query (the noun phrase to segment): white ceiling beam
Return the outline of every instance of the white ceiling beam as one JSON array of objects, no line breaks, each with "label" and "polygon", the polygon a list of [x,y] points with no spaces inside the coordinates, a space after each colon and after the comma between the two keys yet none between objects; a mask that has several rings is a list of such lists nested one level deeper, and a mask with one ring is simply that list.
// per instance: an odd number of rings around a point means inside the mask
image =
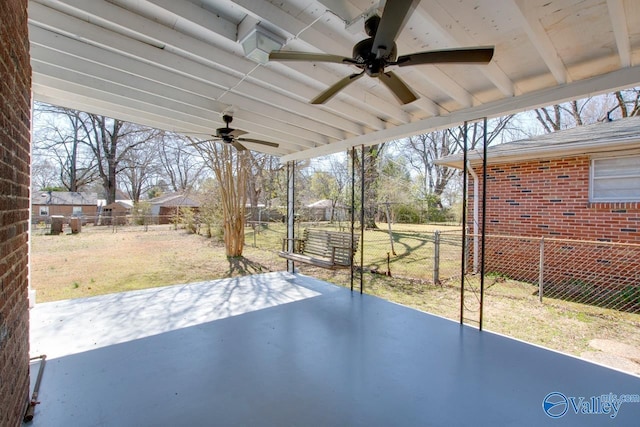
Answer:
[{"label": "white ceiling beam", "polygon": [[[521,0],[514,0],[513,15],[520,27],[524,30],[540,56],[558,83],[563,84],[569,82],[570,80],[567,70],[559,56],[556,49],[537,16],[531,1]],[[509,7],[506,3],[503,7]]]},{"label": "white ceiling beam", "polygon": [[[48,68],[35,65],[33,76],[33,90],[35,98],[40,100],[44,97],[58,97],[61,101],[50,102],[55,105],[62,105],[91,113],[102,114],[103,111],[110,111],[109,117],[139,124],[153,126],[159,129],[171,130],[176,129],[190,129],[194,131],[206,133],[210,129],[210,125],[204,121],[195,124],[192,120],[186,121],[180,113],[168,118],[162,109],[158,108],[153,109],[143,108],[143,103],[125,98],[119,95],[110,93],[103,97],[104,91],[98,87],[89,87],[45,74],[42,74],[40,70],[49,72]],[[89,110],[77,108],[78,104],[87,105],[95,104],[97,107]]]},{"label": "white ceiling beam", "polygon": [[[423,1],[415,11],[414,14],[425,21],[430,27],[437,28],[441,33],[449,36],[455,47],[464,47],[477,45],[477,41],[469,36],[461,25],[449,15],[447,11],[436,1]],[[477,66],[478,71],[486,76],[501,92],[505,96],[510,97],[515,95],[515,88],[513,83],[503,71],[493,62],[487,65]]]},{"label": "white ceiling beam", "polygon": [[347,150],[355,146],[364,145],[371,145],[456,126],[467,121],[477,120],[485,117],[490,118],[512,114],[540,107],[564,102],[574,99],[601,94],[633,86],[640,85],[640,65],[621,69],[591,78],[572,82],[505,99],[494,101],[472,108],[456,111],[450,114],[426,119],[342,141],[321,148],[302,151],[283,156],[281,162],[293,161],[321,156]]},{"label": "white ceiling beam", "polygon": [[463,88],[449,76],[434,65],[418,65],[418,69],[426,71],[419,74],[412,71],[407,72],[407,81],[413,89],[420,91],[420,88],[424,88],[423,91],[434,90],[454,100],[463,108],[467,108],[480,103],[479,101],[474,99],[473,95]]},{"label": "white ceiling beam", "polygon": [[[211,135],[215,129],[210,126],[203,126],[197,129],[190,123],[186,124],[178,120],[163,116],[159,116],[137,108],[135,103],[132,107],[128,107],[115,97],[108,101],[99,95],[98,91],[88,91],[86,95],[80,95],[78,91],[73,88],[73,84],[54,85],[48,84],[42,86],[37,82],[42,80],[46,82],[49,77],[43,76],[37,78],[33,85],[34,100],[81,111],[90,111],[97,114],[159,129],[164,129],[187,135],[191,135],[201,138]],[[273,141],[279,143],[279,147],[269,151],[275,155],[281,155],[294,152],[304,147],[293,142]],[[58,86],[66,86],[62,89]]]},{"label": "white ceiling beam", "polygon": [[[108,13],[109,18],[118,21],[125,21],[137,31],[141,36],[148,37],[175,48],[197,62],[187,62],[184,57],[171,53],[166,49],[159,49],[77,19],[36,3],[30,5],[30,23],[47,28],[73,28],[76,37],[91,44],[143,61],[160,68],[165,68],[205,82],[215,84],[226,89],[234,88],[241,79],[255,68],[256,64],[244,58],[237,56],[196,39],[184,35],[129,12],[117,6],[107,4],[103,7],[97,7],[94,2],[86,2],[86,8],[93,14]],[[297,115],[309,117],[319,122],[326,123],[351,134],[361,134],[362,129],[351,121],[317,109],[303,102],[296,103],[287,98],[287,105],[276,106]],[[259,67],[261,79],[276,87],[291,87],[295,90],[309,91],[309,88],[286,79],[272,72],[263,72],[264,67]],[[353,110],[353,106],[339,105],[335,107],[340,109],[348,116],[348,112]],[[374,115],[370,121],[381,127]],[[247,79],[248,81],[257,82],[257,80]],[[221,65],[214,61],[221,60]],[[251,88],[243,84],[244,88]]]},{"label": "white ceiling beam", "polygon": [[607,4],[612,27],[615,37],[618,52],[620,59],[620,63],[622,67],[628,67],[632,65],[631,56],[631,49],[629,37],[629,30],[627,24],[623,0],[607,0]]},{"label": "white ceiling beam", "polygon": [[[177,19],[183,20],[183,25],[188,26],[196,27],[211,34],[221,36],[233,42],[237,42],[237,24],[218,15],[213,13],[194,3],[187,1],[163,0],[145,0],[149,3],[172,14]],[[82,1],[86,2],[86,0],[73,0],[76,1]]]},{"label": "white ceiling beam", "polygon": [[[69,39],[56,43],[59,50],[53,51],[40,44],[54,37],[62,37],[36,27],[31,27],[31,35],[33,61],[51,64],[61,68],[73,67],[74,71],[93,76],[131,91],[131,97],[140,92],[145,98],[158,93],[165,101],[180,103],[185,106],[199,108],[198,117],[218,119],[219,115],[229,106],[215,100],[222,91],[218,88],[158,69],[149,69],[129,58],[122,58],[111,52],[88,49],[86,44]],[[289,124],[291,116],[267,105],[256,105],[255,101],[242,99],[237,95],[232,95],[235,104],[259,109],[261,114],[270,113],[280,118],[279,130],[291,133],[295,137],[310,141],[307,146],[313,146],[330,142],[331,139],[343,139],[345,134],[334,129],[305,118],[300,118],[295,127]],[[126,63],[126,72],[112,68],[107,64],[118,61]],[[172,87],[158,82],[172,81]],[[306,130],[304,124],[318,129]],[[322,132],[328,132],[330,136]]]},{"label": "white ceiling beam", "polygon": [[[145,75],[156,73],[160,70],[165,70],[224,90],[216,92],[210,87],[205,93],[214,92],[216,97],[222,95],[226,90],[236,86],[241,80],[223,73],[219,71],[176,55],[124,37],[101,28],[92,26],[87,23],[36,4],[33,8],[31,25],[42,25],[48,28],[53,20],[56,25],[71,26],[81,35],[80,39],[84,42],[88,41],[95,45],[112,47],[106,51],[126,55],[119,61],[114,59],[111,66],[115,67],[126,58],[142,61],[151,66],[138,74]],[[350,131],[351,135],[360,133],[362,129],[346,119],[338,119],[332,114],[319,112],[312,106],[304,102],[296,103],[278,96],[263,98],[266,99],[280,99],[288,105],[288,112],[303,116],[306,120],[313,119],[317,124],[314,130],[320,132],[321,127],[326,128],[320,133],[329,134],[336,138],[343,138],[349,135],[344,133],[345,129],[337,133],[335,125],[342,125]],[[250,95],[256,90],[263,90],[258,86],[250,84],[245,80],[242,85]],[[288,85],[292,86],[290,81],[272,73],[277,83],[283,86]],[[224,102],[228,103],[230,99],[237,100],[237,95],[246,97],[247,94],[228,93]],[[158,81],[173,82],[173,79],[164,77]],[[51,37],[65,37],[51,33]],[[125,68],[124,72],[134,72]],[[197,94],[202,88],[193,91]],[[333,123],[329,127],[326,123]]]},{"label": "white ceiling beam", "polygon": [[[57,69],[52,65],[35,61],[33,65],[34,81],[40,88],[49,86],[69,92],[73,92],[115,104],[119,103],[137,108],[140,112],[134,113],[136,117],[149,113],[156,117],[165,117],[165,121],[154,119],[157,128],[172,131],[176,131],[204,136],[209,135],[221,124],[218,115],[213,116],[205,110],[174,103],[167,104],[166,100],[143,93],[94,78],[92,74],[87,75],[61,68]],[[260,132],[275,142],[292,144],[297,149],[316,147],[326,144],[314,141],[310,141],[298,136],[278,130],[265,132],[266,128],[255,121],[252,124],[252,133]],[[120,112],[114,118],[128,120]],[[283,123],[282,128],[292,129]],[[316,140],[319,135],[312,135]]]}]

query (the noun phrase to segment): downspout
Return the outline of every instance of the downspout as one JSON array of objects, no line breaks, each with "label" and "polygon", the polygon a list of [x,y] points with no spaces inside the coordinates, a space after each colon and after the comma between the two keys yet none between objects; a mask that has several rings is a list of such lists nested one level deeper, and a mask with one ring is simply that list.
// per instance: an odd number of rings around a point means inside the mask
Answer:
[{"label": "downspout", "polygon": [[473,169],[471,165],[470,161],[467,161],[468,170],[472,177],[474,181],[474,186],[473,221],[473,233],[474,237],[473,248],[473,272],[474,274],[478,272],[478,262],[479,240],[478,234],[479,232],[478,228],[479,220],[479,203],[478,190],[479,192],[478,184],[479,180],[477,175]]}]

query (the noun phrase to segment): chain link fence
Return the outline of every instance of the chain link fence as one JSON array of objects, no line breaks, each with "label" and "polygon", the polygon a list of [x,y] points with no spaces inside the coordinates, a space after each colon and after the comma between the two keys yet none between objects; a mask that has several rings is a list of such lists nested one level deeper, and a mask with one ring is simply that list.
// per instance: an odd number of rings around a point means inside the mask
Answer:
[{"label": "chain link fence", "polygon": [[485,274],[494,280],[511,279],[532,285],[531,292],[536,294],[542,302],[544,298],[552,298],[636,313],[640,313],[640,244],[632,244],[547,238],[537,238],[510,236],[486,236],[485,257]]},{"label": "chain link fence", "polygon": [[[483,281],[485,293],[492,296],[527,301],[533,298],[543,303],[548,299],[575,302],[592,306],[640,314],[640,245],[606,242],[512,236],[489,236],[485,240],[485,274]],[[414,224],[389,224],[381,223],[378,229],[365,231],[363,242],[355,257],[355,266],[362,266],[365,288],[369,282],[381,283],[381,277],[385,277],[389,286],[398,286],[403,281],[414,289],[419,286],[441,292],[445,288],[458,295],[457,301],[452,301],[447,311],[453,319],[459,319],[462,252],[462,234],[460,228],[453,226]],[[481,299],[480,290],[480,260],[481,237],[468,234],[465,254],[466,272],[463,307],[469,312],[476,312]],[[299,270],[342,284],[346,282],[347,272],[328,272],[298,263]],[[296,224],[298,236],[305,227],[348,230],[348,223],[337,228],[326,223],[301,222]],[[284,227],[278,234],[278,241],[271,249],[280,250],[285,232]]]}]

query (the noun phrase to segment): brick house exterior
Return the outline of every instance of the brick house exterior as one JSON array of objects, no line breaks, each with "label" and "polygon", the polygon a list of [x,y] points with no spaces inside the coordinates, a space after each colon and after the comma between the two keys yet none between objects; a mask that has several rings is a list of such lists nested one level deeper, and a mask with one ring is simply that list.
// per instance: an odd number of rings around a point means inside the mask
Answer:
[{"label": "brick house exterior", "polygon": [[189,209],[195,214],[199,213],[200,206],[200,202],[191,196],[180,193],[171,193],[148,200],[148,202],[151,206],[151,214],[153,221],[159,224],[170,224],[174,222],[177,214],[182,210]]},{"label": "brick house exterior", "polygon": [[31,72],[27,20],[27,0],[3,0],[0,4],[0,37],[0,65],[3,77],[0,83],[0,121],[2,125],[0,136],[0,233],[1,256],[0,269],[0,425],[8,427],[20,426],[29,396],[29,337],[28,262],[30,143],[30,110]]},{"label": "brick house exterior", "polygon": [[69,218],[73,216],[82,217],[85,222],[95,222],[98,211],[98,201],[96,193],[76,192],[35,192],[32,196],[32,223],[38,223],[42,221],[49,223],[51,216],[60,215]]},{"label": "brick house exterior", "polygon": [[[538,279],[540,256],[538,248],[541,237],[558,243],[554,246],[548,245],[544,259],[545,285],[564,286],[577,283],[631,292],[636,300],[634,310],[640,306],[640,116],[580,127],[521,141],[517,141],[489,147],[487,151],[485,271],[503,274],[516,279],[534,282]],[[472,234],[475,220],[477,229],[481,234],[482,220],[483,169],[480,152],[470,152],[468,157],[472,170],[468,180],[467,225]],[[602,161],[615,163],[616,159],[625,159],[629,171],[626,177],[611,178],[601,191],[596,173]],[[591,249],[593,260],[578,254],[578,245],[570,242],[575,240],[602,242]],[[438,164],[462,169],[462,155],[457,155],[439,159]],[[618,194],[616,185],[624,186],[634,187]],[[609,166],[605,173],[615,174],[616,167]],[[521,235],[519,240],[507,238]],[[474,204],[476,190],[478,199]]]}]

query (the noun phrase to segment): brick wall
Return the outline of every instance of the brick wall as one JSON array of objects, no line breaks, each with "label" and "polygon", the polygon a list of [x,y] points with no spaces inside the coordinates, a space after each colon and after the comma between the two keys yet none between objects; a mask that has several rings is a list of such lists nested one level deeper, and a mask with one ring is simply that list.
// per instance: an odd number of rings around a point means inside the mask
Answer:
[{"label": "brick wall", "polygon": [[[532,161],[513,164],[489,165],[487,171],[487,204],[485,262],[485,271],[502,274],[515,279],[534,283],[538,281],[540,257],[540,237],[548,238],[544,260],[544,285],[566,290],[578,283],[603,300],[603,292],[607,292],[607,302],[619,297],[610,292],[622,292],[633,299],[625,307],[631,311],[640,311],[640,288],[637,283],[640,275],[640,202],[614,203],[589,203],[590,160],[588,156]],[[625,245],[611,245],[607,243],[585,245],[563,239],[624,243]],[[473,195],[468,205],[469,226],[472,230]],[[479,198],[482,194],[482,167],[474,169],[479,178]],[[516,236],[526,236],[520,239],[512,239]]]},{"label": "brick wall", "polygon": [[27,0],[1,0],[0,5],[0,67],[1,71],[0,88],[0,260],[0,427],[11,427],[20,425],[29,395],[28,285],[28,251],[29,179],[30,103],[31,75],[27,22]]},{"label": "brick wall", "polygon": [[[516,164],[492,165],[488,166],[487,181],[487,234],[494,234],[528,236],[541,236],[572,239],[640,243],[640,202],[616,203],[589,203],[589,176],[590,160],[588,156],[551,160],[530,161]],[[469,202],[469,218],[472,218],[472,202]],[[482,178],[482,168],[476,168],[475,172]],[[482,195],[482,182],[478,193]]]}]

